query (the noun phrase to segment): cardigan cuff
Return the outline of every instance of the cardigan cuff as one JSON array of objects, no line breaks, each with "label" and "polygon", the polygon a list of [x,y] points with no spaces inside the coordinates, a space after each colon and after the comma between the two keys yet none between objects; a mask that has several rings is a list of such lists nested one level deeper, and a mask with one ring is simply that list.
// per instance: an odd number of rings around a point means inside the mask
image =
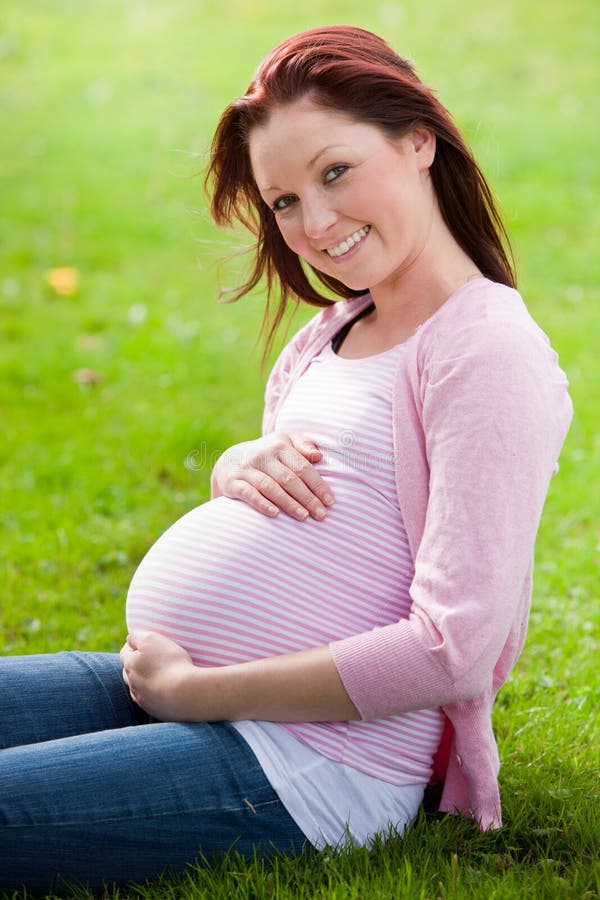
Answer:
[{"label": "cardigan cuff", "polygon": [[458,699],[455,686],[435,655],[435,650],[427,647],[417,635],[414,621],[401,620],[395,623],[330,643],[329,648],[345,689],[364,720],[376,719],[424,708],[433,708]]}]

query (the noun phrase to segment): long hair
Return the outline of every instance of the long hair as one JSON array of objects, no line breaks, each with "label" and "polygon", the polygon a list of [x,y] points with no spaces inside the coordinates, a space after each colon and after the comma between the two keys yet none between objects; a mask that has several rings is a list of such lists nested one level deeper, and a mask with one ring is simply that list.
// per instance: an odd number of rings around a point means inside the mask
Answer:
[{"label": "long hair", "polygon": [[[260,196],[251,168],[248,143],[252,129],[265,123],[273,109],[307,96],[318,105],[348,114],[356,121],[372,124],[391,137],[399,137],[420,125],[436,135],[436,153],[430,172],[440,211],[454,238],[487,278],[514,287],[517,281],[505,247],[511,246],[487,181],[447,110],[420,80],[409,62],[396,54],[383,39],[370,32],[350,26],[333,26],[307,30],[280,43],[261,63],[245,95],[231,103],[223,113],[213,139],[205,185],[211,197],[211,213],[218,226],[242,223],[256,238],[252,268],[247,280],[231,293],[230,300],[238,300],[264,279],[268,290],[263,328],[267,333],[265,358],[290,300],[301,300],[320,308],[336,302],[320,292],[298,256],[286,246],[271,210]],[[362,293],[309,266],[317,280],[336,296],[346,298]],[[273,314],[270,301],[277,288],[279,303]]]}]

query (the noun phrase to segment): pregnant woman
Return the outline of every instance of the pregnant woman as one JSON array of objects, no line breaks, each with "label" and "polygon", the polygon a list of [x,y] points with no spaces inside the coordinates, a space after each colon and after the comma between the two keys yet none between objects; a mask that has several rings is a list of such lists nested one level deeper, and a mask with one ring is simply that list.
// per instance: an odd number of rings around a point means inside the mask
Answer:
[{"label": "pregnant woman", "polygon": [[120,654],[70,653],[2,659],[0,663],[0,888],[47,889],[58,876],[95,885],[148,879],[234,847],[243,854],[309,851],[346,840],[366,845],[378,831],[400,835],[415,817],[428,782],[442,782],[440,810],[472,817],[484,829],[501,824],[497,750],[491,723],[492,705],[523,647],[530,605],[534,543],[542,508],[572,414],[566,383],[555,354],[523,303],[503,244],[504,232],[487,183],[451,118],[406,62],[375,35],[349,26],[311,30],[285,41],[263,60],[247,92],[225,110],[215,135],[209,171],[214,219],[222,226],[240,219],[257,237],[253,268],[238,298],[265,276],[271,296],[281,299],[275,326],[288,299],[323,307],[281,352],[267,384],[262,436],[224,452],[211,473],[212,500],[182,516],[150,549],[133,578],[127,598],[127,638]]}]

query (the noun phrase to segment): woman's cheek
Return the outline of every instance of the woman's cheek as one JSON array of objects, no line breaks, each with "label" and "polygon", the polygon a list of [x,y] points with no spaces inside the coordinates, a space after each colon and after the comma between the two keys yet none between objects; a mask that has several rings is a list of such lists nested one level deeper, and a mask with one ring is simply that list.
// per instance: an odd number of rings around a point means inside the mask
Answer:
[{"label": "woman's cheek", "polygon": [[296,226],[295,228],[292,223],[285,221],[282,216],[278,222],[278,226],[283,239],[287,246],[293,251],[301,255],[300,236],[300,229]]}]

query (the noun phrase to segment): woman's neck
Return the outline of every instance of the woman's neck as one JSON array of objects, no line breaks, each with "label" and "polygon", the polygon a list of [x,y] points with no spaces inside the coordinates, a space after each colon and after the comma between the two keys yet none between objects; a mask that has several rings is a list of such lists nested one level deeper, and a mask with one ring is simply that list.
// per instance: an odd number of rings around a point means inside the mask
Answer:
[{"label": "woman's neck", "polygon": [[433,225],[427,242],[416,259],[412,260],[404,270],[395,273],[388,281],[372,287],[370,292],[376,308],[370,322],[383,332],[398,329],[408,332],[415,329],[430,317],[461,285],[474,278],[483,277],[481,272],[473,261],[458,244],[442,220]]}]

